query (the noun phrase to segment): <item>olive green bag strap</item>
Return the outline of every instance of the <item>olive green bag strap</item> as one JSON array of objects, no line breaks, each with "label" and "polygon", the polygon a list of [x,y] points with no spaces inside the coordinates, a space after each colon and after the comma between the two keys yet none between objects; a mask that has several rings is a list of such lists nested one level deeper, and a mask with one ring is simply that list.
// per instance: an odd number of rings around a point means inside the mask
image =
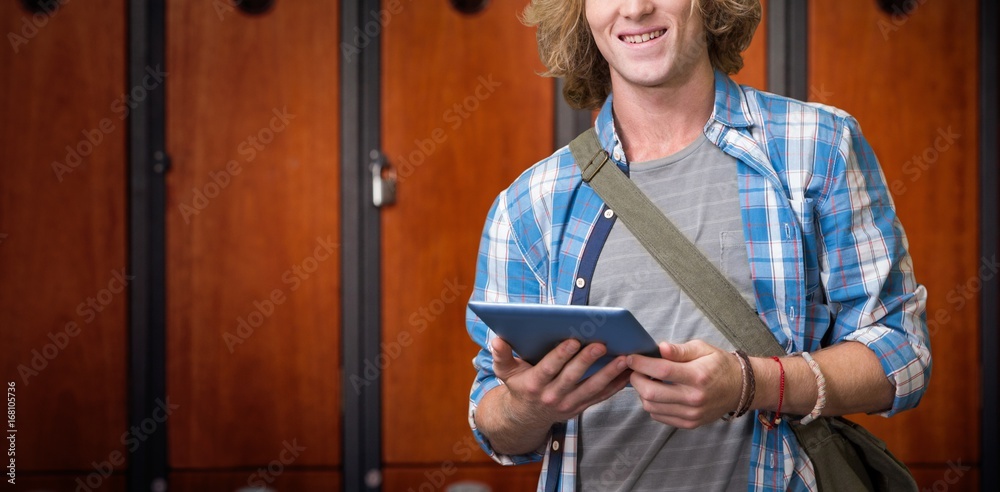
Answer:
[{"label": "olive green bag strap", "polygon": [[[785,356],[785,351],[761,321],[754,310],[742,297],[736,289],[697,247],[686,238],[676,227],[618,167],[599,144],[595,131],[591,128],[575,139],[569,146],[582,173],[583,180],[591,185],[655,259],[671,276],[679,286],[734,345],[752,355],[761,356]],[[759,336],[762,330],[767,332],[765,336]]]},{"label": "olive green bag strap", "polygon": [[[722,273],[705,256],[618,167],[601,146],[594,128],[590,128],[571,142],[569,147],[582,174],[582,179],[593,188],[676,283],[734,346],[758,357],[783,356],[786,352],[757,314]],[[817,481],[821,490],[874,490],[879,491],[918,490],[907,468],[887,450],[884,443],[858,425],[844,419],[820,418],[807,425],[790,424],[798,440],[814,465]]]}]

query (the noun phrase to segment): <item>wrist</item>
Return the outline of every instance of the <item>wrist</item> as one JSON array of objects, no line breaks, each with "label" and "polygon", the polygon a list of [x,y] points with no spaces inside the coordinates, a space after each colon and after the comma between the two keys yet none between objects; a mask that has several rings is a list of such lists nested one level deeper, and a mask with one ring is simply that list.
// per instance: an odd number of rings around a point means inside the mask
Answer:
[{"label": "wrist", "polygon": [[517,398],[504,386],[502,388],[504,392],[500,401],[502,410],[505,416],[505,419],[522,429],[530,431],[539,431],[549,429],[555,422],[548,419],[544,418],[543,413],[535,410],[529,405]]},{"label": "wrist", "polygon": [[780,379],[780,372],[776,363],[771,359],[767,358],[751,357],[750,361],[753,368],[756,380],[756,395],[750,407],[755,410],[776,411],[778,402]]},{"label": "wrist", "polygon": [[[807,415],[812,410],[817,399],[817,387],[814,374],[802,357],[798,356],[787,356],[781,358],[786,378],[785,392],[782,404],[782,414],[795,415]],[[778,364],[770,358],[751,358],[751,363],[754,367],[757,379],[757,397],[752,405],[753,409],[773,412],[777,410],[780,390],[780,372]]]},{"label": "wrist", "polygon": [[729,408],[734,408],[734,410],[722,416],[723,421],[731,421],[735,418],[739,418],[746,414],[751,408],[752,403],[755,396],[755,379],[753,370],[748,355],[741,350],[737,350],[730,353],[735,357],[739,367],[738,379],[736,383],[740,385],[738,392],[731,392],[731,399],[736,399],[737,401],[734,407],[731,403]]}]

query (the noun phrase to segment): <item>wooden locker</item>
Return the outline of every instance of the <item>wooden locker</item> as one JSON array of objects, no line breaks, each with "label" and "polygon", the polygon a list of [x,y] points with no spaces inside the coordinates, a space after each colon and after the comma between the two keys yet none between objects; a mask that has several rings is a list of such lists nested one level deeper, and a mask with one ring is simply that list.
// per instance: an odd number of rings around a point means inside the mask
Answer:
[{"label": "wooden locker", "polygon": [[[929,291],[927,313],[934,370],[928,391],[918,409],[887,419],[862,415],[857,419],[882,438],[897,455],[917,470],[922,487],[931,487],[953,463],[979,466],[979,335],[980,269],[989,259],[979,258],[978,50],[977,2],[908,2],[918,6],[911,13],[882,13],[875,2],[814,1],[810,4],[809,81],[813,100],[842,108],[856,117],[879,159],[909,241],[918,279]],[[973,490],[979,486],[969,473],[949,490]]]},{"label": "wooden locker", "polygon": [[[5,385],[15,383],[16,466],[21,484],[30,484],[34,479],[26,474],[59,473],[84,478],[114,453],[125,453],[128,427],[126,408],[127,285],[132,279],[126,269],[126,150],[127,122],[123,118],[133,97],[145,96],[144,88],[126,89],[125,1],[114,0],[92,9],[84,2],[67,3],[50,13],[31,13],[18,2],[0,3],[0,28],[7,43],[0,48],[0,123],[0,320],[0,361]],[[128,464],[120,462],[107,472],[124,473]],[[151,90],[156,90],[162,81],[150,80]],[[118,479],[101,476],[103,486]]]},{"label": "wooden locker", "polygon": [[[173,166],[168,176],[167,233],[167,291],[168,295],[167,394],[180,406],[170,425],[170,464],[177,482],[202,487],[226,482],[235,468],[246,486],[254,469],[280,460],[284,474],[308,468],[325,484],[341,466],[340,383],[340,321],[339,2],[277,2],[261,15],[248,15],[229,2],[167,1],[167,58],[171,76],[167,96],[167,143]],[[285,451],[289,446],[306,448],[294,457]]]}]

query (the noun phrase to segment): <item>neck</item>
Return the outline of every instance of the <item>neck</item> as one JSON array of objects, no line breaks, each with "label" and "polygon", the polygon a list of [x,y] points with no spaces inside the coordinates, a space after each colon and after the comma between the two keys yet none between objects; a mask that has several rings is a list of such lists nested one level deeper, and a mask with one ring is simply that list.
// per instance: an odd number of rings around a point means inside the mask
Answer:
[{"label": "neck", "polygon": [[616,83],[616,74],[612,73],[612,90],[614,94],[614,115],[618,133],[629,161],[642,162],[670,155],[682,149],[699,137],[712,113],[715,96],[713,71],[709,63],[702,69],[694,71],[686,80],[653,88],[637,86],[622,82]]}]

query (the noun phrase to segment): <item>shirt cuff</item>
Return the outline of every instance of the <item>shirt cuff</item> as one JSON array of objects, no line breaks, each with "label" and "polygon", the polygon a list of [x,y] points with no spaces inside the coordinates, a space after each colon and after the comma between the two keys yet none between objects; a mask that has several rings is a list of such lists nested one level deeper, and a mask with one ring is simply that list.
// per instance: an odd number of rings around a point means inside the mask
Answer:
[{"label": "shirt cuff", "polygon": [[853,332],[843,340],[848,341],[856,341],[864,344],[875,353],[888,379],[895,387],[895,395],[891,408],[874,414],[888,417],[905,410],[911,409],[917,406],[926,388],[926,383],[930,368],[930,354],[925,345],[918,345],[919,355],[906,336],[896,330],[880,325],[874,325]]}]

